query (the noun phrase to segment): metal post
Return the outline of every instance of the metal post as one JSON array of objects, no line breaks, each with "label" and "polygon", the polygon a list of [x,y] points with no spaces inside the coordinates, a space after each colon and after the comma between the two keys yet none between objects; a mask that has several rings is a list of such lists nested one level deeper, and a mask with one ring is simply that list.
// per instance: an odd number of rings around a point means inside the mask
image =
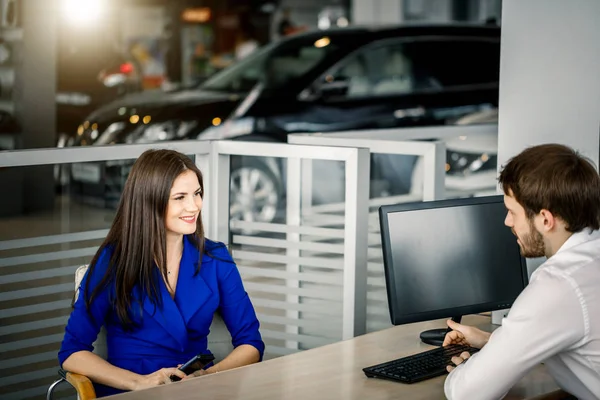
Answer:
[{"label": "metal post", "polygon": [[[15,113],[22,130],[22,143],[25,148],[37,148],[54,147],[56,143],[56,94],[57,76],[56,72],[57,54],[57,16],[58,2],[54,0],[42,1],[21,1],[22,24],[26,45],[22,45],[22,54],[19,58],[15,73],[16,78],[14,91]],[[53,165],[28,168],[23,177],[23,197],[25,212],[32,212],[53,209],[55,195],[54,190]]]},{"label": "metal post", "polygon": [[[287,161],[287,193],[286,226],[301,226],[301,183],[302,179],[301,172],[301,160],[298,158],[289,158]],[[299,264],[288,263],[286,266],[286,271],[291,274],[299,274],[301,269]],[[286,250],[286,255],[291,258],[297,258],[301,255],[299,248],[290,248],[289,246]],[[301,318],[299,310],[286,310],[286,317],[291,319],[298,320]],[[300,296],[292,294],[286,294],[286,303],[300,304]],[[300,280],[286,279],[286,287],[291,288],[299,288],[301,284]],[[288,242],[300,242],[300,234],[288,232],[286,236]],[[286,340],[285,347],[290,349],[299,350],[299,341]],[[286,324],[286,333],[293,334],[298,334],[300,330],[298,326]]]},{"label": "metal post", "polygon": [[302,183],[301,190],[301,205],[304,210],[308,210],[312,207],[313,193],[313,159],[303,159],[301,167],[301,179]]},{"label": "metal post", "polygon": [[347,339],[366,333],[367,271],[368,235],[369,202],[370,154],[368,149],[357,148],[355,156],[346,160],[345,198],[346,202],[344,229],[343,316],[342,339]]},{"label": "metal post", "polygon": [[424,171],[423,169],[424,177],[423,200],[428,201],[444,199],[445,197],[445,176],[446,150],[445,143],[441,142],[434,142],[435,147],[426,152],[423,159]]},{"label": "metal post", "polygon": [[229,218],[230,190],[230,155],[221,153],[221,143],[217,141],[212,143],[210,169],[210,181],[213,188],[206,188],[211,194],[211,198],[210,202],[211,206],[209,210],[210,215],[209,220],[211,224],[208,231],[210,234],[211,239],[223,242],[229,244],[230,229]]},{"label": "metal post", "polygon": [[209,237],[210,229],[212,225],[210,210],[213,205],[213,196],[210,195],[216,186],[212,179],[210,164],[211,160],[211,154],[195,154],[195,163],[203,175],[203,184],[204,188],[202,213],[201,214],[206,236]]}]

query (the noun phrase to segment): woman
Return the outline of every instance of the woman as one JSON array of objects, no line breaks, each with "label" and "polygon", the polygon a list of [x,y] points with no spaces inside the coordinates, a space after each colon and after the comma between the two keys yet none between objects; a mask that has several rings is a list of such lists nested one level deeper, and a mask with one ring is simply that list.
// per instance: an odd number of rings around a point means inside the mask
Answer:
[{"label": "woman", "polygon": [[[129,390],[138,390],[170,382],[172,375],[188,379],[177,367],[200,353],[209,353],[207,337],[214,313],[218,310],[231,334],[234,350],[225,359],[205,370],[195,371],[196,376],[225,370],[261,361],[264,350],[254,309],[244,288],[238,270],[224,245],[205,239],[201,218],[202,198],[204,192],[202,174],[188,157],[172,150],[150,150],[141,155],[134,165],[127,180],[113,224],[107,237],[94,257],[80,287],[80,294],[68,322],[58,359],[64,369],[87,376],[94,382],[98,397]],[[94,354],[92,345],[103,325],[107,330],[108,357],[106,361]]]}]

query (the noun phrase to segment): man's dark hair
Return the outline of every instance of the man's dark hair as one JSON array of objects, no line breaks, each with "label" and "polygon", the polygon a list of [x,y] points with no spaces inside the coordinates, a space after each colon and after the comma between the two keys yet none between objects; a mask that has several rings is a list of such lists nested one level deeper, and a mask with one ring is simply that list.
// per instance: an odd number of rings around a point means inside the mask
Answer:
[{"label": "man's dark hair", "polygon": [[591,161],[574,150],[566,146],[558,144],[545,144],[528,148],[510,160],[504,167],[498,178],[505,194],[512,195],[525,210],[527,216],[531,219],[543,209],[547,210],[564,221],[569,232],[578,232],[586,228],[590,228],[596,230],[600,228],[600,176]]}]

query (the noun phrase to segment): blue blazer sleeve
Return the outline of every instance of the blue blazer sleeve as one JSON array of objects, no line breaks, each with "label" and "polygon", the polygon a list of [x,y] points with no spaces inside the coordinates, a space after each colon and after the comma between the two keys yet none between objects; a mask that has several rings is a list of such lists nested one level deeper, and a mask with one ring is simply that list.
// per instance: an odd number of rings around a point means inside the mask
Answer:
[{"label": "blue blazer sleeve", "polygon": [[219,310],[224,321],[232,337],[232,343],[234,347],[244,344],[250,345],[254,347],[259,351],[261,361],[263,356],[265,347],[259,331],[259,322],[252,304],[248,295],[244,288],[240,274],[232,258],[224,244],[219,243],[208,250],[218,264],[218,280],[220,296]]},{"label": "blue blazer sleeve", "polygon": [[97,261],[94,273],[90,276],[90,270],[87,271],[79,286],[79,294],[72,311],[65,329],[65,333],[58,356],[59,363],[62,367],[63,362],[72,354],[81,351],[93,351],[93,344],[97,338],[99,332],[105,320],[107,314],[110,308],[110,302],[109,289],[107,288],[98,293],[91,305],[89,312],[86,308],[85,299],[87,297],[86,288],[87,281],[90,280],[89,293],[92,293],[94,289],[101,281],[107,269],[110,256],[108,249],[104,249]]}]

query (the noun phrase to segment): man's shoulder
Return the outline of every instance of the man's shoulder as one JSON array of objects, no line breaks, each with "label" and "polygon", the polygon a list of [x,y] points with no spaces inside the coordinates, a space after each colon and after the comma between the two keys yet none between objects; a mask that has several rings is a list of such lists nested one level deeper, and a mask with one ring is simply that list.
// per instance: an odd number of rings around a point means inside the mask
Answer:
[{"label": "man's shoulder", "polygon": [[567,258],[564,253],[562,259],[551,259],[537,269],[532,276],[530,283],[523,293],[527,293],[527,304],[531,305],[531,302],[538,302],[556,306],[555,302],[568,302],[567,298],[584,308],[591,296],[600,291],[600,278],[597,272],[600,267],[600,259],[582,256],[575,251],[570,251]]}]

